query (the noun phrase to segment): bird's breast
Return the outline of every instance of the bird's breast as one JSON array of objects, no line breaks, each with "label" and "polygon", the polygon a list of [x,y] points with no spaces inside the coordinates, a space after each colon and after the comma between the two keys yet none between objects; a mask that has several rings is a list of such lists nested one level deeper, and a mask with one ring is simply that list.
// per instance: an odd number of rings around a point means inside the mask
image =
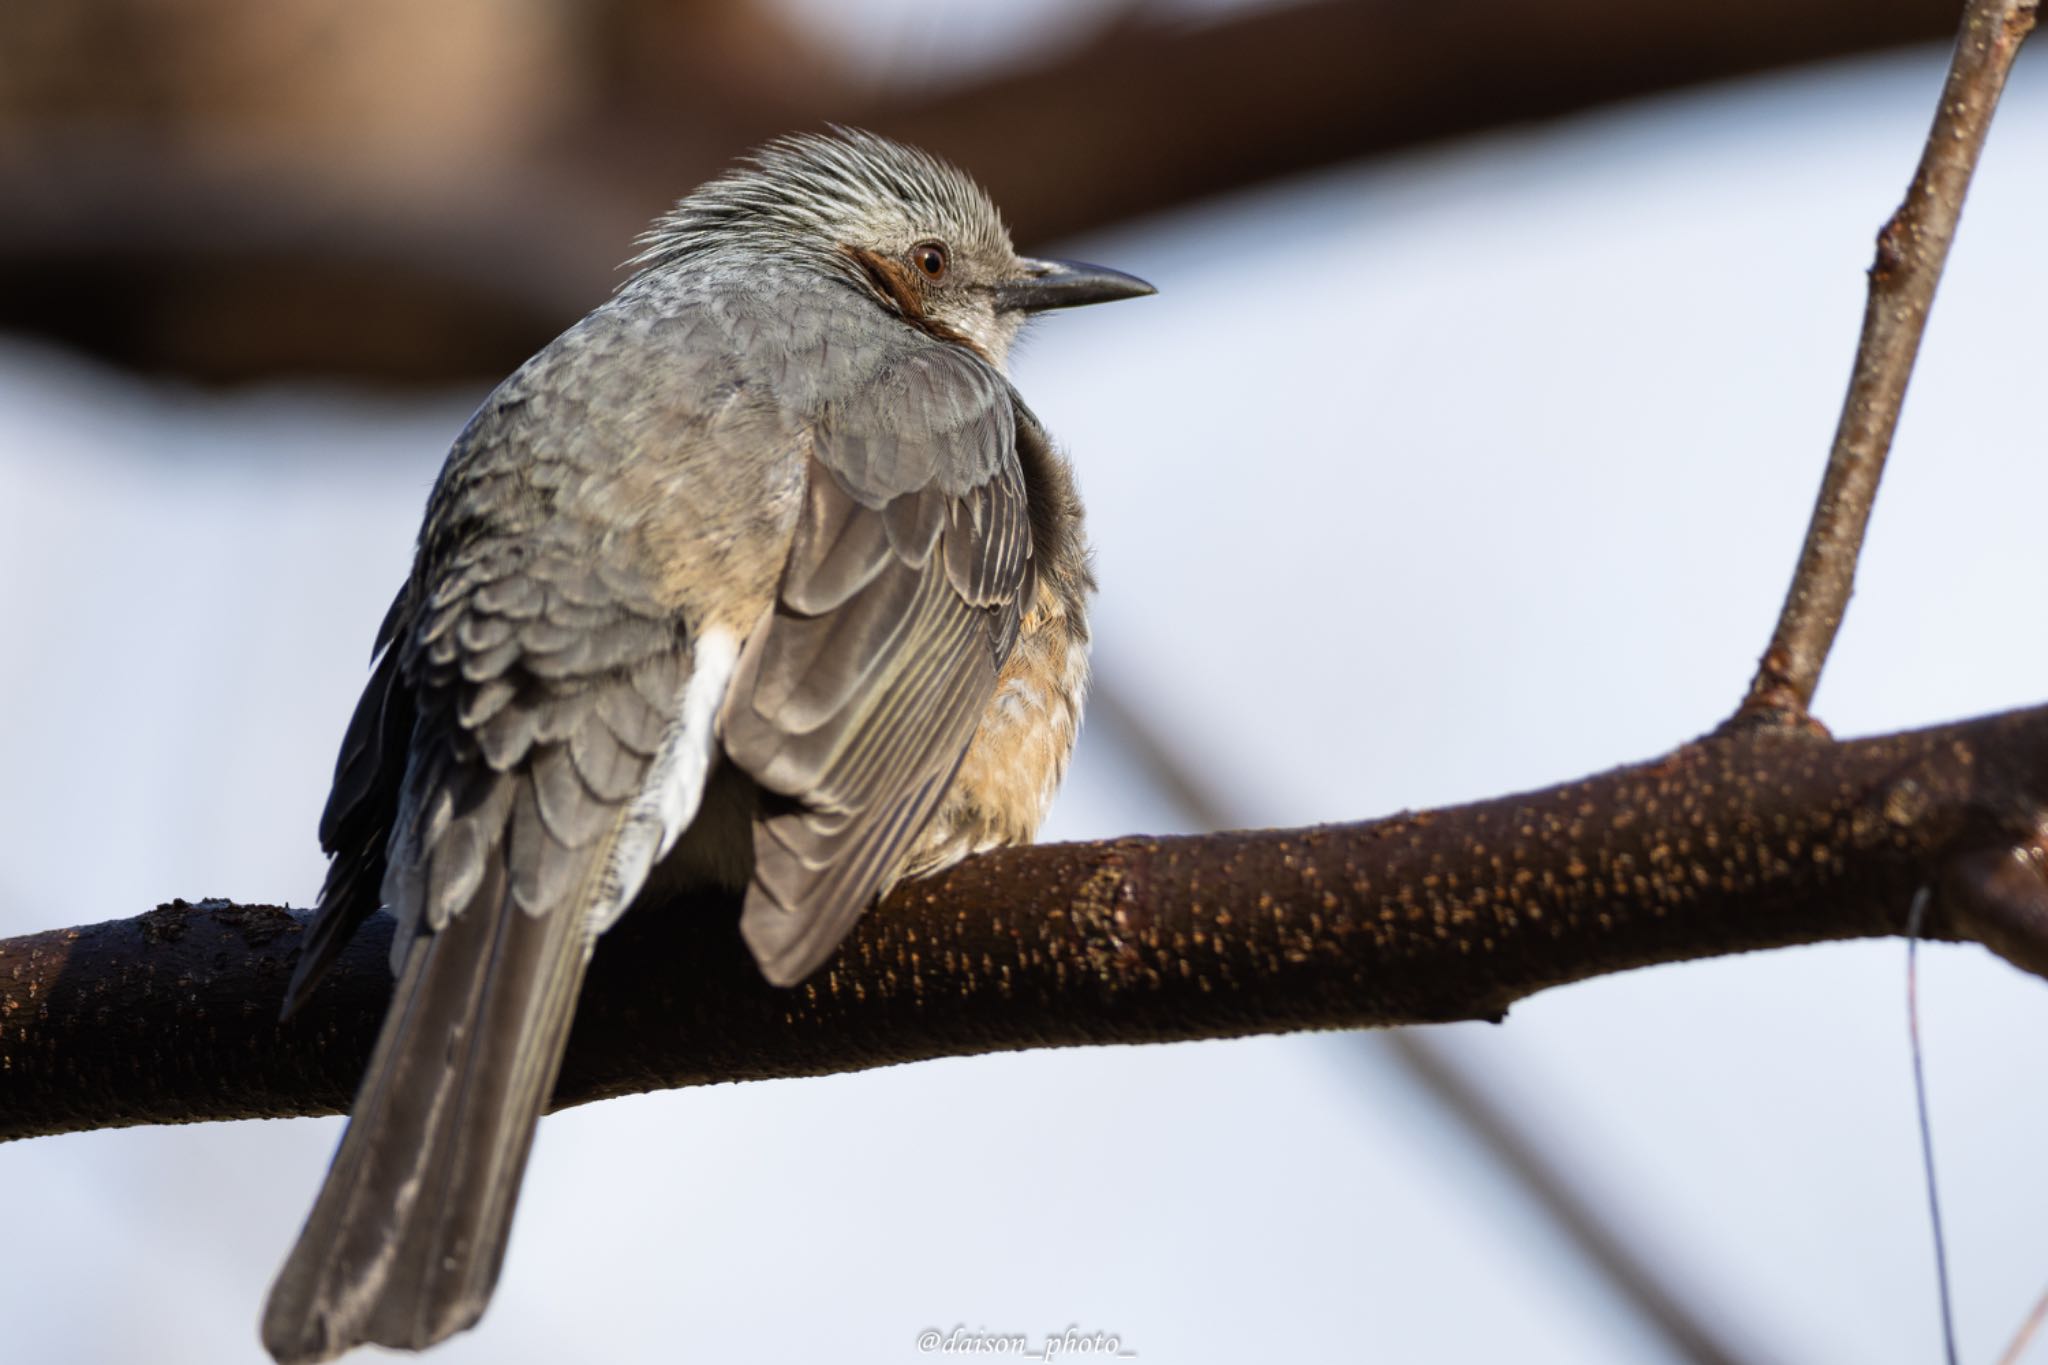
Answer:
[{"label": "bird's breast", "polygon": [[937,871],[971,854],[1002,846],[1031,842],[1048,811],[1066,768],[1077,734],[1088,678],[1088,633],[1081,602],[1057,591],[1048,577],[1040,579],[1031,611],[1021,621],[1017,642],[999,674],[997,686],[973,740],[939,808],[907,858],[903,875],[918,876]]}]

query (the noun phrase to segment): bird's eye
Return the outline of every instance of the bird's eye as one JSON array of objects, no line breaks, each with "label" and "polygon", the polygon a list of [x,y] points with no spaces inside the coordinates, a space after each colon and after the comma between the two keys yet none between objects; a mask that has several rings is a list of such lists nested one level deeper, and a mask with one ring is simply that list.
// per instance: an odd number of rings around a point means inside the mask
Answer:
[{"label": "bird's eye", "polygon": [[936,240],[922,242],[912,247],[909,254],[911,262],[927,279],[934,281],[943,279],[949,267],[949,254],[945,244]]}]

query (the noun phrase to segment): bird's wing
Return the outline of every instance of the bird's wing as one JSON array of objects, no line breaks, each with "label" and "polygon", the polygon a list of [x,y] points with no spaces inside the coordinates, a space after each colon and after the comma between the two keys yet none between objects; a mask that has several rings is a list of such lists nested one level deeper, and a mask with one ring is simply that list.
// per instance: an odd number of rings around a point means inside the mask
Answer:
[{"label": "bird's wing", "polygon": [[727,756],[770,793],[754,829],[755,867],[742,928],[767,978],[782,985],[800,981],[828,956],[857,915],[892,879],[901,858],[933,812],[969,746],[1014,639],[1032,574],[1030,510],[1016,448],[1016,419],[1010,387],[988,367],[952,348],[936,347],[905,360],[830,409],[816,436],[802,512],[777,600],[747,644],[725,703],[720,729]]},{"label": "bird's wing", "polygon": [[535,917],[573,906],[595,928],[609,923],[638,890],[654,858],[691,820],[714,748],[713,721],[735,662],[737,642],[731,632],[693,622],[659,602],[653,590],[658,568],[631,563],[623,548],[592,556],[602,532],[521,537],[464,551],[426,601],[411,643],[422,702],[384,890],[385,903],[422,931],[438,931],[473,904],[482,868],[497,856],[508,862],[510,904]]},{"label": "bird's wing", "polygon": [[401,682],[394,640],[406,618],[408,592],[401,589],[383,620],[374,645],[372,674],[347,729],[319,829],[321,845],[331,859],[315,917],[301,943],[298,961],[286,992],[281,1016],[289,1018],[302,1004],[364,920],[379,907],[391,824],[400,796],[415,713],[413,691]]},{"label": "bird's wing", "polygon": [[[330,820],[332,839],[368,839],[389,822],[382,898],[401,921],[393,948],[399,981],[346,1134],[301,1238],[274,1286],[264,1322],[264,1340],[279,1360],[320,1360],[361,1341],[419,1348],[475,1321],[493,1288],[535,1123],[553,1085],[595,929],[633,896],[661,847],[690,821],[713,752],[716,709],[738,656],[734,633],[692,623],[657,600],[655,565],[635,565],[625,551],[593,557],[591,529],[533,515],[524,489],[494,485],[488,459],[460,460],[435,502],[448,516],[439,535],[431,522],[410,599],[344,748]],[[334,877],[311,943],[337,942],[371,895],[364,882],[379,855],[351,843],[351,870]],[[392,732],[402,696],[414,713],[403,741]],[[542,455],[528,453],[521,476],[547,478]],[[390,805],[391,766],[405,764]]]}]

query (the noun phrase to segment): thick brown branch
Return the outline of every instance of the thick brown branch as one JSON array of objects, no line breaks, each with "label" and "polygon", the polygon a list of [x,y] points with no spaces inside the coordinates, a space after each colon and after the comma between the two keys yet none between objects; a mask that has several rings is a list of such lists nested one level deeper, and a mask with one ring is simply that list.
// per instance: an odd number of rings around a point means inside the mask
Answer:
[{"label": "thick brown branch", "polygon": [[[1546,987],[1624,968],[1796,943],[1900,932],[1917,886],[1939,886],[1931,934],[1986,942],[2034,972],[2048,974],[2048,887],[2038,849],[2048,798],[2048,706],[1936,729],[1843,744],[1780,726],[1728,730],[1649,763],[1526,795],[1357,825],[1020,849],[990,855],[898,892],[866,919],[823,974],[793,992],[766,987],[742,950],[730,906],[680,904],[639,907],[600,946],[557,1097],[558,1106],[663,1086],[844,1071],[933,1057],[1056,1045],[1153,1041],[1501,1016],[1512,1002]],[[131,920],[0,941],[0,1138],[128,1124],[340,1112],[347,1103],[387,1001],[389,920],[373,921],[302,1016],[287,1026],[273,1021],[304,919],[273,907],[175,903]]]},{"label": "thick brown branch", "polygon": [[1921,160],[1904,199],[1879,234],[1858,351],[1833,446],[1799,562],[1775,631],[1740,711],[1743,716],[1805,717],[1850,597],[1862,542],[1927,318],[1977,162],[2016,52],[2035,22],[2038,0],[1971,0]]}]

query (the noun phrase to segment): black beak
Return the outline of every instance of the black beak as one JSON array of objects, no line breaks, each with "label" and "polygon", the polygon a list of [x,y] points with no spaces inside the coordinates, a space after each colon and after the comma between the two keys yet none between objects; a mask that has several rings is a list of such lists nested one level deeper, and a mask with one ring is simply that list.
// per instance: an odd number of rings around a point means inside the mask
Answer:
[{"label": "black beak", "polygon": [[1036,312],[1146,296],[1157,292],[1152,285],[1129,274],[1096,265],[1073,261],[1026,259],[1019,277],[995,285],[994,292],[998,310]]}]

